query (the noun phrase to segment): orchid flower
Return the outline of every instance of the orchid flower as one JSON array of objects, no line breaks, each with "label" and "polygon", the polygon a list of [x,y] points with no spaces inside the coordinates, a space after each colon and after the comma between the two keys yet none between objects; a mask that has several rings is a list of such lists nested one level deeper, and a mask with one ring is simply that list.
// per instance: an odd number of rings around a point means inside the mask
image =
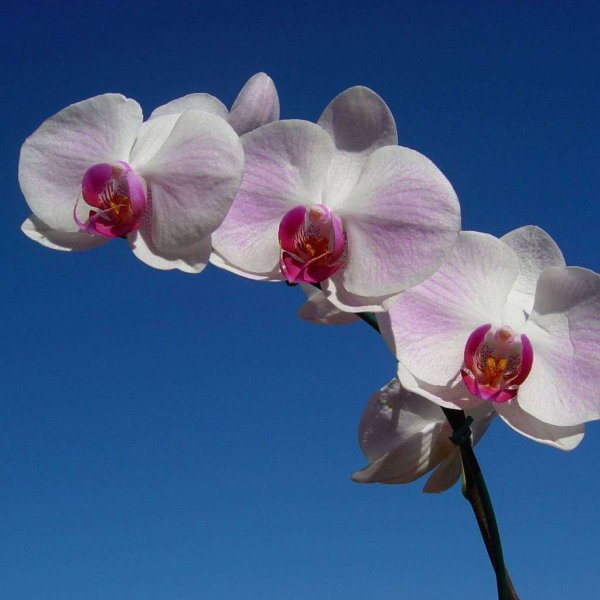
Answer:
[{"label": "orchid flower", "polygon": [[[404,390],[397,378],[393,380],[371,396],[364,411],[359,427],[359,445],[369,464],[351,477],[358,483],[408,483],[435,469],[422,490],[428,493],[440,493],[452,486],[460,476],[462,469],[460,449],[450,441],[452,429],[438,405],[418,395]],[[472,418],[473,446],[479,441],[496,414],[491,404],[483,404],[466,412]]]},{"label": "orchid flower", "polygon": [[193,273],[201,271],[207,263],[212,248],[211,235],[223,219],[232,202],[241,181],[243,166],[243,149],[238,136],[231,126],[211,108],[217,105],[207,97],[204,110],[184,110],[173,112],[163,107],[155,111],[147,122],[143,122],[141,109],[137,102],[117,94],[105,94],[69,106],[47,120],[22,145],[19,167],[19,181],[26,200],[34,214],[21,227],[27,236],[47,247],[63,250],[83,250],[98,246],[115,237],[126,237],[135,255],[144,262],[159,269],[178,269]]},{"label": "orchid flower", "polygon": [[472,408],[479,405],[490,405],[509,426],[532,439],[564,449],[572,449],[582,440],[585,422],[600,418],[600,275],[586,269],[566,266],[562,254],[553,240],[539,228],[528,226],[511,232],[500,239],[481,233],[463,231],[444,265],[428,280],[398,296],[385,315],[377,315],[381,331],[399,361],[398,376],[403,387],[443,406],[454,408]]},{"label": "orchid flower", "polygon": [[387,106],[378,95],[365,87],[353,87],[340,94],[326,108],[317,124],[299,120],[280,121],[266,125],[242,136],[246,157],[243,181],[232,208],[213,238],[214,252],[210,262],[251,279],[297,283],[320,284],[325,294],[341,308],[348,311],[379,310],[387,298],[422,281],[437,269],[454,243],[460,226],[459,204],[452,186],[432,162],[418,152],[398,146],[395,122]]}]

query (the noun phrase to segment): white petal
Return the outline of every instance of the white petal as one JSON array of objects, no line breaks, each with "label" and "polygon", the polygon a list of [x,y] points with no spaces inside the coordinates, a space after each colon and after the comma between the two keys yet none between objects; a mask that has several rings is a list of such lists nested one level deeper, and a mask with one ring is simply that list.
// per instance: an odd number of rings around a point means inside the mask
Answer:
[{"label": "white petal", "polygon": [[538,279],[544,269],[552,266],[565,267],[565,262],[562,253],[552,238],[543,230],[534,226],[525,226],[512,231],[502,237],[501,240],[509,245],[519,258],[520,272],[509,295],[505,309],[506,320],[518,324],[524,324],[533,307],[535,291]]},{"label": "white petal", "polygon": [[154,110],[150,116],[149,120],[166,115],[176,115],[191,110],[197,110],[207,112],[226,120],[228,119],[228,111],[225,105],[215,97],[205,93],[195,93],[181,97],[161,106]]},{"label": "white petal", "polygon": [[95,164],[127,160],[142,121],[142,112],[138,103],[117,94],[105,94],[69,106],[47,120],[26,140],[21,149],[19,168],[19,181],[26,200],[35,215],[51,228],[66,232],[78,232],[78,227],[73,218],[73,212],[85,172]]},{"label": "white petal", "polygon": [[522,408],[544,422],[561,426],[571,426],[600,418],[600,319],[600,276],[592,271],[576,267],[560,268],[553,267],[545,270],[539,278],[533,310],[524,330],[532,343],[534,356],[531,373],[519,389],[518,399]]},{"label": "white petal", "polygon": [[353,188],[369,155],[380,147],[397,144],[397,135],[395,121],[385,102],[374,92],[367,87],[357,86],[346,90],[333,99],[323,112],[318,122],[333,138],[336,149],[327,177],[325,190],[328,206],[335,208]]},{"label": "white petal", "polygon": [[141,166],[150,161],[159,151],[170,135],[179,118],[180,114],[171,114],[153,118],[152,120],[146,121],[140,127],[137,138],[133,147],[128,161],[134,170],[139,170]]},{"label": "white petal", "polygon": [[331,138],[317,125],[304,121],[295,120],[274,122],[242,136],[246,158],[243,180],[235,201],[225,220],[213,237],[214,248],[225,261],[240,271],[252,277],[276,273],[276,279],[283,279],[278,267],[280,254],[278,235],[279,224],[283,216],[292,208],[299,205],[311,206],[321,202],[321,188],[333,149]]},{"label": "white petal", "polygon": [[452,186],[432,162],[415,151],[397,146],[389,146],[377,150],[369,158],[354,189],[337,211],[343,220],[348,240],[348,261],[344,270],[343,286],[349,293],[364,296],[379,296],[397,293],[422,281],[438,268],[455,242],[460,226],[460,207]]},{"label": "white petal", "polygon": [[32,215],[22,223],[21,231],[28,237],[46,247],[57,250],[70,251],[80,251],[90,249],[106,243],[109,239],[105,237],[92,235],[82,231],[70,232],[58,231],[48,226],[34,215]]},{"label": "white petal", "polygon": [[[441,492],[452,485],[460,473],[460,460],[455,462],[460,450],[449,440],[452,430],[441,409],[423,398],[405,391],[396,380],[392,381],[371,397],[364,412],[359,428],[359,441],[363,452],[370,463],[367,467],[352,476],[355,481],[367,483],[403,483],[412,481],[438,465],[439,469],[424,487],[427,492]],[[472,427],[474,445],[482,437],[494,416],[494,408],[488,403],[467,412],[474,420]]]},{"label": "white petal", "polygon": [[148,121],[144,122],[140,130],[134,147],[131,154],[130,163],[134,168],[138,168],[152,159],[165,143],[182,113],[192,110],[204,111],[226,120],[228,116],[226,107],[217,99],[207,94],[192,94],[173,101],[155,110]]},{"label": "white petal", "polygon": [[507,245],[492,236],[475,232],[462,232],[443,266],[431,277],[423,283],[400,294],[389,308],[389,313],[377,316],[384,337],[400,362],[417,378],[428,384],[445,385],[455,380],[463,363],[464,348],[468,337],[476,327],[488,323],[501,326],[502,309],[511,287],[519,272],[518,258]]},{"label": "white petal", "polygon": [[371,296],[367,297],[349,293],[343,286],[343,270],[340,270],[327,280],[321,283],[323,292],[326,297],[328,302],[336,307],[341,311],[350,313],[365,312],[383,312],[395,300],[396,294],[385,295],[381,296]]},{"label": "white petal", "polygon": [[307,295],[308,299],[300,308],[298,314],[301,319],[312,322],[329,325],[346,324],[358,321],[359,317],[351,313],[345,312],[337,308],[328,301],[323,292],[311,285],[305,284],[300,285]]},{"label": "white petal", "polygon": [[230,263],[217,252],[213,249],[210,258],[210,263],[214,266],[240,276],[246,277],[246,278],[258,281],[269,281],[275,283],[281,281],[281,272],[278,264],[271,273],[255,274],[239,269]]},{"label": "white petal", "polygon": [[428,493],[441,493],[453,486],[461,475],[462,471],[462,463],[459,451],[455,452],[444,460],[440,464],[434,471],[427,481],[423,488],[423,492]]},{"label": "white petal", "polygon": [[211,240],[209,236],[187,247],[179,248],[173,257],[166,252],[159,252],[153,244],[149,228],[146,230],[142,228],[128,236],[129,245],[135,256],[147,265],[160,270],[171,270],[176,269],[183,272],[195,274],[201,272],[207,265],[212,248]]},{"label": "white petal", "polygon": [[248,80],[240,92],[231,109],[228,119],[230,124],[239,136],[268,123],[279,120],[280,112],[280,106],[277,91],[271,78],[264,73],[257,73]]},{"label": "white petal", "polygon": [[549,424],[539,420],[524,411],[519,405],[517,398],[508,402],[502,403],[495,403],[496,412],[511,428],[532,440],[564,450],[572,450],[580,443],[584,435],[584,425],[567,426],[563,427]]},{"label": "white petal", "polygon": [[[243,149],[239,138],[224,120],[205,112],[189,111],[179,116],[169,136],[151,160],[139,166],[138,171],[145,180],[151,192],[152,210],[152,243],[162,256],[178,257],[177,252],[195,244],[208,237],[220,224],[227,213],[240,184],[243,167]],[[169,119],[168,115],[159,119]]]},{"label": "white petal", "polygon": [[451,429],[439,407],[421,398],[402,389],[397,380],[392,380],[389,384],[370,397],[359,427],[359,440],[362,451],[370,462],[368,466],[353,475],[353,480],[364,483],[402,483],[413,481],[438,464],[449,455],[455,453],[456,449],[449,440]]},{"label": "white petal", "polygon": [[397,144],[397,133],[394,119],[388,107],[381,97],[367,87],[355,86],[344,91],[334,98],[323,112],[317,124],[325,129],[333,138],[337,150],[358,153],[370,153],[379,148],[384,146]]}]

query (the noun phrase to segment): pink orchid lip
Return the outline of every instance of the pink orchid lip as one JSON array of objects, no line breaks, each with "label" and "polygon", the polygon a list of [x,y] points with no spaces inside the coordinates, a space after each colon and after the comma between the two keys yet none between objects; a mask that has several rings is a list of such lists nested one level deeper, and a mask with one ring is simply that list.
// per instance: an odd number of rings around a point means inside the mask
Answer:
[{"label": "pink orchid lip", "polygon": [[92,166],[85,173],[82,182],[82,197],[86,204],[98,210],[90,210],[87,222],[82,222],[77,215],[77,203],[74,210],[74,218],[81,229],[86,232],[111,238],[122,237],[135,230],[141,225],[142,218],[147,208],[147,195],[145,181],[135,173],[128,164],[118,160],[115,164],[101,163]]},{"label": "pink orchid lip", "polygon": [[492,324],[485,324],[475,329],[470,335],[466,342],[464,354],[464,365],[461,371],[463,381],[469,393],[482,399],[497,402],[507,402],[517,395],[519,386],[525,381],[531,370],[533,363],[533,349],[530,341],[526,335],[517,336],[511,328],[507,326],[492,328]]},{"label": "pink orchid lip", "polygon": [[279,240],[281,248],[280,266],[283,274],[289,283],[319,283],[327,279],[345,264],[347,252],[347,242],[341,219],[323,204],[317,204],[310,208],[301,205],[293,208],[284,215],[279,227]]}]

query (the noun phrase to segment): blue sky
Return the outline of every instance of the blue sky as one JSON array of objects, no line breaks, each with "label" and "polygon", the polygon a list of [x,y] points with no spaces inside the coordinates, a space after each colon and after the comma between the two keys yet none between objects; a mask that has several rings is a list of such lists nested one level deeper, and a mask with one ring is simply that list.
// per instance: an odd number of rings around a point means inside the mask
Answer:
[{"label": "blue sky", "polygon": [[[380,338],[361,324],[330,329],[303,323],[295,317],[303,294],[284,285],[255,283],[212,268],[198,276],[153,271],[135,259],[123,242],[80,254],[55,253],[34,244],[18,231],[28,211],[17,185],[19,146],[44,120],[68,104],[104,92],[120,92],[139,101],[146,112],[185,93],[207,91],[230,105],[246,79],[259,70],[269,73],[279,89],[283,117],[315,120],[332,97],[353,84],[368,85],[384,98],[396,117],[401,143],[430,156],[452,182],[462,203],[463,227],[500,235],[520,225],[537,224],[550,232],[569,263],[599,271],[600,8],[593,2],[352,2],[106,3],[25,2],[4,9],[0,33],[3,81],[0,173],[5,186],[5,213],[1,222],[3,354],[0,453],[0,591],[10,600],[309,599],[492,598],[495,592],[493,575],[467,503],[457,487],[440,496],[422,495],[420,483],[404,486],[363,486],[350,482],[351,473],[365,464],[356,441],[357,424],[368,396],[394,376],[394,360]],[[600,523],[597,512],[600,427],[592,422],[579,449],[567,454],[528,441],[497,422],[476,449],[495,503],[510,573],[522,598],[590,598],[597,588]]]}]

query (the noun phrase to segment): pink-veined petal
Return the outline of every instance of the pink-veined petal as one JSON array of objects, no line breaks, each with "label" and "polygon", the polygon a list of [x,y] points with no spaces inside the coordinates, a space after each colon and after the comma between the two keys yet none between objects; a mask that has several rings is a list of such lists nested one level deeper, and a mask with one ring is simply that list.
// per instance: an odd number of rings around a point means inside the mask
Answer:
[{"label": "pink-veined petal", "polygon": [[279,119],[280,113],[280,106],[277,91],[272,79],[266,74],[261,72],[254,75],[246,82],[236,99],[229,114],[228,121],[238,135],[242,135],[259,127]]},{"label": "pink-veined petal", "polygon": [[119,94],[105,94],[69,106],[48,119],[26,140],[21,149],[19,165],[19,182],[25,198],[33,213],[52,229],[74,233],[80,229],[72,217],[75,203],[81,190],[82,179],[88,168],[98,163],[111,163],[121,160],[127,160],[142,121],[142,112],[138,103]]},{"label": "pink-veined petal", "polygon": [[323,292],[311,285],[305,284],[300,285],[308,297],[308,299],[300,308],[298,312],[299,317],[304,320],[325,325],[333,325],[353,323],[361,319],[354,314],[342,311],[337,308],[328,301]]},{"label": "pink-veined petal", "polygon": [[454,189],[438,168],[424,156],[410,149],[389,145],[376,151],[367,160],[357,184],[341,206],[335,210],[343,220],[348,240],[348,261],[343,273],[343,286],[349,293],[364,296],[380,296],[400,292],[421,282],[438,268],[455,242],[460,226],[460,209]]},{"label": "pink-veined petal", "polygon": [[48,248],[65,251],[81,251],[90,249],[101,245],[109,241],[107,238],[86,233],[82,231],[70,232],[58,231],[48,226],[34,215],[32,215],[22,223],[21,230],[26,236],[35,241]]},{"label": "pink-veined petal", "polygon": [[206,93],[194,93],[179,98],[157,108],[150,115],[149,120],[166,115],[177,115],[192,110],[204,111],[226,120],[228,119],[228,111],[225,105],[215,97]]},{"label": "pink-veined petal", "polygon": [[397,133],[394,119],[384,100],[370,89],[362,86],[355,86],[344,91],[331,101],[320,117],[318,124],[332,136],[336,149],[327,176],[324,195],[330,207],[336,207],[354,187],[366,160],[371,153],[384,146],[397,144]]},{"label": "pink-veined petal", "polygon": [[449,254],[447,260],[435,274],[423,283],[400,294],[389,308],[389,313],[378,314],[378,319],[384,338],[401,363],[417,378],[428,384],[444,386],[455,380],[463,363],[465,345],[470,334],[479,326],[490,323],[496,326],[501,325],[502,310],[507,296],[519,272],[518,258],[508,246],[493,236],[475,232],[461,232],[455,245]]},{"label": "pink-veined petal", "polygon": [[572,450],[580,443],[584,435],[584,425],[566,426],[557,426],[543,422],[524,411],[520,406],[517,397],[509,402],[501,403],[494,403],[495,410],[505,423],[517,432],[532,440],[564,450]]},{"label": "pink-veined petal", "polygon": [[151,160],[139,166],[137,172],[145,179],[151,196],[152,208],[152,245],[161,254],[175,258],[179,249],[183,249],[193,245],[208,237],[220,224],[227,213],[240,184],[243,167],[243,149],[239,138],[225,121],[209,113],[198,111],[190,111],[180,115],[169,136]]},{"label": "pink-veined petal", "polygon": [[271,123],[242,136],[246,158],[242,183],[232,207],[223,223],[213,237],[214,248],[226,264],[230,264],[240,273],[247,273],[252,277],[276,273],[275,278],[279,280],[283,279],[279,269],[280,250],[278,232],[281,219],[292,208],[299,205],[310,206],[321,203],[321,188],[333,149],[331,138],[319,126],[306,121],[292,120]]},{"label": "pink-veined petal", "polygon": [[600,418],[600,275],[589,270],[577,267],[558,268],[552,267],[545,270],[539,278],[533,310],[523,331],[529,338],[533,347],[534,357],[531,372],[519,389],[518,397],[520,406],[526,411],[544,422],[560,426],[572,426]]},{"label": "pink-veined petal", "polygon": [[565,263],[562,253],[552,238],[543,230],[535,226],[524,226],[508,233],[500,239],[511,247],[518,257],[520,264],[520,272],[508,297],[505,308],[506,322],[510,321],[516,325],[523,324],[531,311],[533,307],[535,291],[538,279],[544,269],[554,266],[559,267],[564,267]]}]

